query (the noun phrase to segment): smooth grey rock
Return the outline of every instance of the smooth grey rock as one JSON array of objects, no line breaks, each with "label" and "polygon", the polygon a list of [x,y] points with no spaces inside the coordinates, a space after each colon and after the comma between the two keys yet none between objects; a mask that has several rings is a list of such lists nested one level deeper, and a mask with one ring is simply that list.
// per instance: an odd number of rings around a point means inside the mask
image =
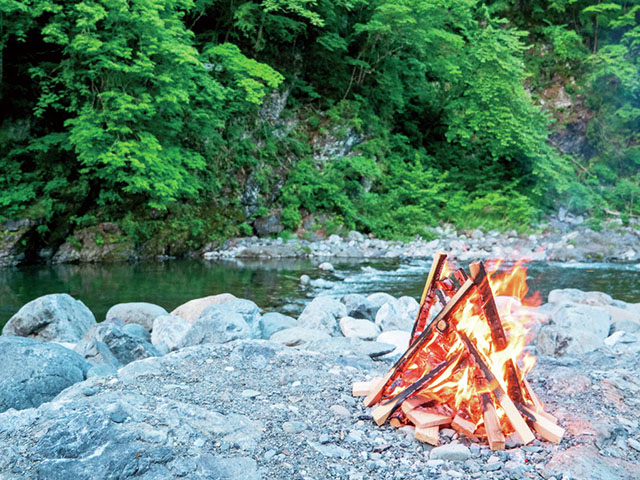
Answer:
[{"label": "smooth grey rock", "polygon": [[346,307],[339,301],[327,296],[320,296],[313,299],[305,308],[297,320],[298,326],[310,329],[323,330],[333,336],[341,335],[338,319],[346,316]]},{"label": "smooth grey rock", "polygon": [[400,297],[402,298],[383,304],[376,313],[375,324],[379,326],[382,331],[393,330],[402,330],[409,331],[411,330],[416,317],[419,305],[415,299],[408,297]]},{"label": "smooth grey rock", "polygon": [[375,320],[375,314],[377,310],[372,303],[368,301],[364,295],[356,294],[347,294],[341,298],[341,301],[345,306],[347,310],[347,316],[358,319]]},{"label": "smooth grey rock", "polygon": [[47,343],[28,338],[9,336],[2,336],[0,340],[0,412],[13,408],[20,410],[27,408],[37,407],[43,403],[51,400],[60,392],[71,385],[85,379],[90,365],[83,357],[71,350],[53,343]]},{"label": "smooth grey rock", "polygon": [[[260,324],[261,320],[260,309],[254,302],[244,299],[234,299],[217,305],[212,305],[206,308],[201,314],[198,320],[205,318],[214,318],[225,317],[236,314],[241,315],[249,328],[250,332],[252,338],[261,338],[261,328]],[[235,337],[239,339],[244,337]]]},{"label": "smooth grey rock", "polygon": [[535,341],[540,353],[552,356],[577,355],[590,352],[604,345],[604,341],[609,335],[611,324],[611,315],[604,309],[581,304],[567,304],[562,305],[553,313],[550,321],[541,327]]},{"label": "smooth grey rock", "polygon": [[38,298],[27,303],[15,314],[11,318],[3,328],[2,334],[34,338],[45,341],[68,342],[78,342],[88,330],[96,324],[94,315],[83,303],[67,294],[50,294]]},{"label": "smooth grey rock", "polygon": [[160,355],[161,354],[150,342],[150,333],[140,325],[132,324],[124,325],[117,321],[112,321],[108,323],[105,322],[96,326],[92,331],[87,334],[86,341],[93,339],[105,343],[121,365],[125,365],[136,360]]},{"label": "smooth grey rock", "polygon": [[285,432],[295,434],[305,431],[308,427],[305,422],[299,421],[287,421],[282,424],[282,428]]},{"label": "smooth grey rock", "polygon": [[327,262],[324,262],[320,264],[319,263],[318,267],[320,270],[327,271],[334,271],[334,267],[331,263]]},{"label": "smooth grey rock", "polygon": [[602,292],[587,292],[577,289],[570,288],[568,289],[556,289],[551,291],[548,296],[548,303],[576,303],[594,306],[599,306],[610,305],[614,299],[609,295]]},{"label": "smooth grey rock", "polygon": [[296,327],[297,323],[295,319],[289,316],[276,312],[268,312],[262,316],[261,323],[261,338],[266,339],[270,338],[275,332],[288,328]]},{"label": "smooth grey rock", "polygon": [[98,340],[94,337],[85,340],[81,340],[76,346],[74,350],[90,362],[94,366],[102,366],[106,367],[106,370],[97,370],[93,371],[93,375],[99,372],[112,372],[116,370],[121,366],[118,360],[111,351],[106,343]]},{"label": "smooth grey rock", "polygon": [[168,315],[168,312],[162,307],[154,304],[143,302],[119,303],[111,307],[108,311],[105,318],[107,322],[116,318],[127,324],[138,324],[143,326],[146,330],[151,331],[153,326],[153,322],[158,316]]},{"label": "smooth grey rock", "polygon": [[179,348],[183,340],[191,325],[179,316],[173,315],[162,315],[154,319],[151,337],[151,343],[160,351],[172,351]]},{"label": "smooth grey rock", "polygon": [[449,460],[459,462],[463,462],[471,457],[471,452],[467,447],[461,444],[454,443],[450,443],[432,449],[429,455],[432,460],[442,459],[443,460]]},{"label": "smooth grey rock", "polygon": [[374,323],[368,320],[362,319],[356,319],[348,316],[341,318],[339,324],[342,332],[345,337],[349,337],[358,338],[364,340],[375,340],[380,333],[380,328]]},{"label": "smooth grey rock", "polygon": [[273,334],[270,338],[271,341],[288,346],[296,346],[303,345],[308,343],[330,338],[329,334],[324,331],[311,329],[300,327],[294,327],[290,328],[284,329]]},{"label": "smooth grey rock", "polygon": [[633,480],[637,479],[638,468],[636,463],[629,462],[625,460],[602,456],[594,446],[589,445],[573,446],[566,450],[556,453],[543,469],[547,477],[553,475],[560,479],[565,477],[579,479],[606,480]]},{"label": "smooth grey rock", "polygon": [[634,307],[626,308],[625,309],[611,305],[606,305],[600,308],[602,308],[609,312],[611,316],[613,332],[640,333],[640,310]]},{"label": "smooth grey rock", "polygon": [[221,293],[223,294],[214,295],[191,300],[179,306],[172,311],[171,315],[179,316],[189,323],[194,323],[206,308],[212,305],[219,305],[238,298],[229,293]]},{"label": "smooth grey rock", "polygon": [[179,344],[179,348],[207,343],[226,343],[236,339],[251,338],[251,330],[244,318],[240,313],[225,313],[219,310],[212,310],[207,315],[203,314],[189,329]]},{"label": "smooth grey rock", "polygon": [[311,280],[309,276],[309,275],[304,274],[300,276],[300,284],[304,286],[309,284]]},{"label": "smooth grey rock", "polygon": [[393,302],[397,299],[391,295],[384,292],[376,292],[366,297],[367,301],[373,306],[373,318],[375,318],[375,315],[383,304]]}]

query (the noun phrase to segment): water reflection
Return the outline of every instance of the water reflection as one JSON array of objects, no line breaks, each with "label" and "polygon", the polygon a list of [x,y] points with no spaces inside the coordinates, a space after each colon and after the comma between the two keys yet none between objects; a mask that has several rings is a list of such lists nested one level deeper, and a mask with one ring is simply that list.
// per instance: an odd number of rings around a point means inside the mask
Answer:
[{"label": "water reflection", "polygon": [[[253,300],[264,309],[299,311],[310,297],[321,293],[338,296],[354,292],[367,294],[376,291],[385,291],[395,296],[408,295],[419,297],[431,261],[413,261],[406,263],[391,261],[334,261],[336,272],[322,272],[309,260],[253,261],[230,261],[208,262],[181,260],[179,261],[129,264],[34,266],[0,270],[0,326],[27,301],[46,294],[66,292],[86,303],[98,320],[102,320],[109,307],[118,302],[145,301],[161,305],[169,311],[190,299],[225,292]],[[631,302],[640,302],[640,266],[627,264],[569,264],[534,262],[529,265],[529,282],[531,290],[539,290],[544,299],[553,288],[574,288],[603,291],[619,299]],[[323,278],[330,281],[328,288],[300,287],[299,277],[305,273],[314,278]]]}]

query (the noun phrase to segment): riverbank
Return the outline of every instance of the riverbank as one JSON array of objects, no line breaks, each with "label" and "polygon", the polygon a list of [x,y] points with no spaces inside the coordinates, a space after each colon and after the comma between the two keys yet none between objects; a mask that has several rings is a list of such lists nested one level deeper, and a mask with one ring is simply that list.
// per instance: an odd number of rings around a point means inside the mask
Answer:
[{"label": "riverbank", "polygon": [[414,440],[411,428],[378,427],[362,404],[350,395],[351,382],[383,374],[405,347],[417,302],[411,297],[395,298],[383,293],[314,298],[297,318],[262,311],[255,303],[226,294],[193,300],[169,312],[151,304],[119,304],[110,309],[106,322],[97,325],[91,311],[69,296],[57,295],[29,302],[9,323],[0,337],[0,408],[0,445],[5,453],[0,459],[0,479],[55,478],[66,475],[84,479],[115,477],[165,479],[194,475],[224,479],[335,478],[354,480],[438,475],[443,478],[529,479],[533,477],[633,479],[640,463],[640,426],[636,415],[640,382],[630,373],[640,368],[640,305],[622,302],[600,292],[555,289],[540,308],[521,307],[510,297],[497,297],[498,308],[525,314],[533,336],[529,350],[538,356],[538,365],[528,378],[549,410],[567,431],[559,446],[538,440],[524,448],[511,441],[506,451],[496,452],[452,431],[442,431],[438,449]]},{"label": "riverbank", "polygon": [[439,227],[433,231],[437,239],[427,241],[419,238],[408,242],[382,240],[365,236],[352,230],[347,236],[332,235],[325,239],[313,241],[296,238],[285,239],[281,238],[274,239],[253,237],[230,239],[218,248],[203,251],[203,258],[207,260],[237,258],[347,258],[422,259],[431,258],[436,251],[445,251],[462,262],[480,259],[490,259],[575,262],[596,261],[620,261],[631,262],[640,260],[640,231],[634,227],[625,227],[614,222],[606,229],[596,231],[585,226],[570,226],[561,224],[564,228],[546,228],[539,233],[523,235],[514,231],[506,232],[473,230],[469,232],[460,232]]},{"label": "riverbank", "polygon": [[125,235],[116,224],[106,223],[78,230],[57,248],[45,248],[28,254],[23,250],[30,232],[36,226],[29,222],[6,222],[0,229],[0,267],[29,263],[52,264],[109,263],[147,261],[164,261],[178,258],[227,259],[293,259],[306,258],[395,259],[402,260],[431,258],[435,250],[445,251],[463,261],[479,259],[500,258],[513,261],[522,259],[531,260],[568,262],[629,262],[640,261],[640,225],[634,218],[627,227],[618,218],[605,222],[600,230],[591,229],[584,220],[563,212],[535,228],[535,233],[520,234],[515,231],[458,231],[447,225],[433,228],[433,240],[416,239],[409,241],[395,241],[380,239],[354,231],[341,236],[336,234],[323,236],[321,231],[301,231],[296,234],[280,234],[277,238],[273,236],[231,238],[219,244],[210,243],[196,249],[180,244],[163,244],[161,240],[154,239],[139,245]]}]

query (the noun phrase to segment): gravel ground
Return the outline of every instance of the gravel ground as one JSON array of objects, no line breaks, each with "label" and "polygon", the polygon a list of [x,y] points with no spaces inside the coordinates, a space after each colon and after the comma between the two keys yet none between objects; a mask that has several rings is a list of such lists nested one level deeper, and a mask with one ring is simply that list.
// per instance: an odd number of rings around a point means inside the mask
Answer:
[{"label": "gravel ground", "polygon": [[[351,383],[384,373],[392,365],[390,360],[375,362],[368,357],[337,349],[314,352],[285,347],[263,340],[241,340],[222,345],[199,345],[159,357],[132,362],[113,376],[91,378],[66,389],[54,401],[33,409],[0,413],[0,479],[114,478],[319,479],[489,478],[508,479],[628,479],[637,478],[640,470],[639,382],[640,354],[603,348],[581,357],[541,358],[531,377],[535,390],[568,432],[559,446],[537,440],[532,445],[496,452],[445,430],[441,434],[441,450],[414,440],[411,427],[398,430],[388,425],[377,427],[360,401],[351,397]],[[449,448],[461,452],[459,461],[445,460]]]}]

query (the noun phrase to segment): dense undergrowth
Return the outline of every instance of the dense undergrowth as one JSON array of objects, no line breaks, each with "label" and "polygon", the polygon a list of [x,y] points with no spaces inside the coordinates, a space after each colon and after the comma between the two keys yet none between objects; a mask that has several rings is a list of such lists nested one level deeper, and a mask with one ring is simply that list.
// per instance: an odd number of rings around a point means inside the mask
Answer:
[{"label": "dense undergrowth", "polygon": [[[594,221],[615,213],[625,219],[640,213],[638,180],[640,173],[640,3],[573,0],[523,2],[462,0],[257,0],[244,2],[203,0],[0,0],[0,219],[29,217],[37,221],[36,242],[56,246],[77,229],[113,220],[137,243],[152,241],[197,246],[216,238],[252,233],[251,221],[280,211],[285,228],[295,231],[309,214],[329,219],[330,224],[395,238],[428,233],[428,227],[450,221],[462,228],[527,228],[546,211],[563,205],[578,213],[589,213]],[[547,142],[548,135],[574,121],[577,110],[587,119],[588,155],[565,155]],[[540,106],[555,87],[572,99],[571,107]]]}]

